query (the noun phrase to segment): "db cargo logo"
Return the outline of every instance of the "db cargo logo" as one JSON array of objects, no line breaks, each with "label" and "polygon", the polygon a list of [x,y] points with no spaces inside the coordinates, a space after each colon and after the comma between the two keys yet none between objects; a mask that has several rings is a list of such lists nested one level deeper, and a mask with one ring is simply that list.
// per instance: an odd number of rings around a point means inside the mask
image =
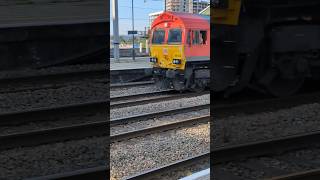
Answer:
[{"label": "db cargo logo", "polygon": [[166,48],[163,49],[163,54],[166,55],[168,55],[168,49]]}]

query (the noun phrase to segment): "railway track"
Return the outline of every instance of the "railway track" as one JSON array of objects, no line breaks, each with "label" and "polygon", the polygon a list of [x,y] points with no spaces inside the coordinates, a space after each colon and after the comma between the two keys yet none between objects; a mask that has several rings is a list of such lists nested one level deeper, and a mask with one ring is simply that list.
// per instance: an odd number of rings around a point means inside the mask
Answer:
[{"label": "railway track", "polygon": [[12,93],[32,90],[47,89],[54,88],[58,88],[62,86],[67,83],[69,84],[74,81],[84,81],[87,79],[104,79],[100,82],[108,83],[105,68],[96,68],[98,69],[91,70],[75,71],[55,73],[44,74],[38,75],[20,76],[0,79],[0,93],[4,94],[5,93]]},{"label": "railway track", "polygon": [[[289,136],[276,139],[272,139],[237,145],[231,146],[214,147],[210,152],[206,152],[202,154],[164,166],[149,170],[126,178],[127,180],[152,179],[161,179],[161,177],[177,169],[193,166],[202,161],[209,159],[211,153],[214,157],[212,160],[214,174],[211,175],[217,180],[230,179],[240,180],[245,178],[238,177],[230,172],[225,171],[224,164],[238,161],[242,162],[247,160],[250,158],[265,156],[272,156],[285,153],[292,151],[310,147],[317,143],[319,144],[318,140],[320,137],[320,131],[309,133]],[[250,161],[251,164],[246,164],[247,167],[250,167],[255,170],[259,169],[260,170],[266,172],[266,176],[263,178],[269,178],[273,180],[295,180],[303,177],[306,178],[320,179],[320,169],[304,170],[300,172],[291,173],[270,167],[267,167],[256,161]]]},{"label": "railway track", "polygon": [[159,102],[167,100],[173,100],[183,98],[188,98],[209,94],[209,92],[195,93],[179,93],[173,90],[165,90],[161,91],[155,92],[140,94],[138,94],[126,96],[113,97],[111,98],[110,107],[113,108],[119,108],[132,106],[144,104],[148,103],[152,103]]},{"label": "railway track", "polygon": [[151,179],[161,179],[161,175],[162,176],[175,169],[191,166],[195,164],[200,162],[209,160],[210,158],[210,152],[206,152],[197,156],[191,157],[187,159],[178,161],[167,165],[149,170],[126,178],[128,180],[137,180],[142,179],[140,180]]},{"label": "railway track", "polygon": [[[281,108],[287,108],[306,103],[316,102],[320,99],[317,98],[319,94],[317,93],[311,93],[313,94],[300,95],[294,98],[268,99],[253,100],[245,102],[238,103],[232,104],[224,103],[222,102],[218,104],[213,106],[214,117],[219,117],[217,118],[225,117],[238,114],[247,113],[245,114],[252,113],[258,113],[262,112],[275,110]],[[176,163],[170,164],[169,165],[157,168],[129,177],[128,179],[158,179],[154,177],[160,176],[169,172],[176,168],[183,166],[188,166],[196,164],[196,163],[204,160],[203,157],[209,159],[210,153],[208,152],[195,157],[192,157],[184,161],[180,161]],[[214,155],[218,153],[222,150],[216,148],[213,152]],[[234,156],[236,156],[237,152],[239,153],[240,148],[239,146],[239,150],[235,150]],[[228,151],[224,151],[220,154],[224,154]],[[318,173],[315,169],[312,173]],[[228,179],[228,177],[224,177],[220,179]],[[307,172],[302,172],[298,175],[303,174]],[[247,156],[252,158],[252,154]],[[224,156],[224,157],[228,157],[228,154]],[[266,141],[262,143],[267,143]],[[219,154],[215,156],[220,156]],[[292,143],[293,145],[296,143]],[[247,144],[248,146],[251,144]],[[291,147],[294,149],[295,147]],[[268,146],[263,148],[269,147]],[[284,143],[284,141],[281,142]],[[262,151],[260,147],[261,152]]]},{"label": "railway track", "polygon": [[134,138],[141,136],[145,136],[151,134],[157,133],[158,132],[162,132],[173,129],[177,129],[182,127],[186,127],[193,126],[197,124],[206,123],[210,121],[210,117],[208,114],[207,116],[203,116],[195,118],[193,118],[185,120],[172,123],[168,123],[163,125],[150,127],[142,129],[131,131],[123,133],[115,134],[110,136],[110,141],[112,142],[116,142],[129,139]]},{"label": "railway track", "polygon": [[[229,147],[217,147],[210,152],[214,155],[213,163],[213,169],[215,169],[215,175],[216,179],[226,179],[230,178],[237,179],[246,179],[245,177],[241,177],[237,176],[231,172],[228,172],[224,166],[227,162],[240,163],[244,167],[252,170],[250,171],[260,171],[264,173],[263,179],[264,178],[278,179],[285,176],[290,177],[295,177],[291,173],[286,170],[266,165],[257,159],[257,157],[272,157],[288,153],[294,151],[302,149],[307,149],[311,147],[319,147],[318,139],[320,138],[320,131],[316,131],[303,134],[293,135],[280,138],[260,141]],[[307,164],[306,159],[296,157],[296,159],[290,155],[290,159],[282,159],[282,160],[293,164],[300,163],[300,165]],[[302,172],[298,172],[298,174],[306,174],[304,169]],[[319,173],[317,178],[320,178]]]},{"label": "railway track", "polygon": [[70,126],[66,126],[55,128],[51,128],[47,129],[30,131],[26,132],[10,134],[6,135],[0,136],[0,141],[1,145],[0,150],[2,150],[20,147],[36,146],[38,145],[57,142],[61,142],[71,140],[84,139],[82,138],[97,136],[106,136],[110,133],[108,132],[109,126],[109,121],[103,121],[101,122],[96,122],[84,123]]},{"label": "railway track", "polygon": [[140,86],[153,85],[154,83],[154,81],[140,81],[138,82],[134,82],[122,83],[118,83],[112,84],[111,83],[110,88],[113,89],[127,88]]},{"label": "railway track", "polygon": [[223,101],[219,101],[213,102],[213,105],[211,111],[214,112],[214,118],[222,118],[234,115],[239,115],[243,114],[247,115],[250,114],[254,114],[264,112],[276,111],[282,109],[290,108],[304,104],[308,104],[320,102],[320,92],[316,92],[314,93],[310,93],[297,95],[289,97],[277,98],[256,98],[256,100],[248,100],[241,102],[235,102]]},{"label": "railway track", "polygon": [[311,170],[308,170],[295,173],[293,173],[285,175],[274,177],[273,177],[268,180],[298,180],[305,179],[312,180],[316,180],[320,178],[320,169],[315,169]]},{"label": "railway track", "polygon": [[[124,118],[114,119],[110,121],[106,118],[107,113],[105,113],[107,105],[105,101],[100,101],[98,102],[86,103],[48,108],[44,108],[20,112],[1,114],[0,117],[0,126],[12,126],[30,123],[32,122],[45,121],[50,117],[55,120],[60,119],[66,119],[70,117],[90,115],[97,113],[102,114],[96,119],[94,119],[90,122],[69,126],[65,126],[25,132],[5,135],[0,136],[0,144],[2,144],[0,150],[28,146],[34,146],[42,144],[64,141],[71,140],[75,140],[87,137],[98,136],[105,136],[109,134],[108,129],[117,125],[126,124],[132,122],[145,120],[149,118],[185,112],[200,109],[209,108],[209,104],[205,105],[186,108],[176,109],[146,114]],[[168,124],[162,127],[154,127],[147,129],[143,129],[138,131],[115,135],[111,137],[112,141],[116,141],[136,137],[150,133],[162,131],[183,126],[187,126],[197,121],[195,118],[194,120],[176,123]],[[198,123],[204,121],[205,118],[201,119],[198,119]]]},{"label": "railway track", "polygon": [[109,170],[108,170],[106,166],[98,166],[100,167],[89,168],[77,170],[69,172],[64,172],[50,175],[38,177],[27,178],[26,180],[39,180],[58,179],[70,180],[87,179],[106,179]]},{"label": "railway track", "polygon": [[172,115],[189,112],[191,111],[195,111],[204,109],[208,109],[210,106],[210,104],[205,104],[203,105],[193,106],[189,107],[173,109],[155,112],[142,114],[128,117],[123,118],[119,118],[113,119],[110,121],[110,127],[113,127],[126,124],[135,122],[140,121],[144,121],[149,119],[163,116]]},{"label": "railway track", "polygon": [[[241,178],[222,170],[220,165],[232,161],[242,161],[249,158],[262,156],[279,154],[303,148],[309,147],[318,140],[320,136],[320,132],[314,132],[310,133],[290,136],[276,139],[260,141],[256,142],[226,147],[217,147],[210,151],[214,155],[213,164],[214,173],[213,175],[215,179],[236,179],[240,180]],[[210,152],[205,152],[205,153],[179,161],[160,167],[149,170],[126,178],[131,180],[146,179],[160,179],[169,172],[178,168],[182,168],[192,166],[200,162],[208,160],[210,157]],[[64,173],[34,178],[38,180],[59,178],[70,179],[76,179],[80,177],[86,177],[90,178],[97,177],[103,177],[103,173],[105,173],[105,167],[95,167],[97,168],[87,169],[66,173]],[[319,169],[313,169],[299,172],[286,174],[278,175],[271,174],[270,180],[294,180],[303,178],[316,179],[320,178],[320,173]],[[261,168],[265,171],[273,172],[280,172],[274,170],[270,171],[270,167],[265,167],[263,168],[254,164],[257,168]]]},{"label": "railway track", "polygon": [[[0,136],[0,150],[28,146],[34,146],[47,143],[51,143],[60,141],[73,140],[94,136],[101,136],[108,135],[109,122],[106,117],[108,115],[106,111],[107,107],[107,101],[98,101],[94,102],[73,104],[63,106],[42,108],[15,112],[6,113],[0,114],[0,126],[17,126],[30,123],[49,121],[55,121],[62,120],[67,121],[68,118],[81,117],[93,118],[88,122],[70,126],[66,126],[36,130],[3,135]],[[91,117],[96,114],[98,116]]]},{"label": "railway track", "polygon": [[[33,109],[14,112],[0,113],[0,126],[12,126],[24,124],[34,122],[51,120],[52,118],[53,120],[75,116],[87,116],[91,114],[99,113],[103,112],[104,113],[108,107],[108,101],[104,100],[99,101],[90,102],[73,104],[66,105],[53,107],[49,107]],[[108,113],[105,113],[101,118],[105,119],[105,115]]]},{"label": "railway track", "polygon": [[[33,132],[25,134],[11,136],[12,139],[7,139],[7,141],[3,141],[0,137],[0,144],[5,143],[7,148],[10,144],[6,144],[7,142],[11,142],[11,146],[15,142],[20,144],[25,142],[24,146],[36,145],[40,143],[47,143],[49,141],[53,142],[57,141],[61,141],[63,139],[67,140],[76,139],[82,137],[75,137],[74,134],[83,134],[80,136],[87,136],[82,133],[86,132],[89,137],[94,133],[98,136],[99,135],[103,135],[109,127],[108,126],[108,121],[104,122],[96,123],[90,123],[93,125],[90,127],[85,127],[88,129],[81,129],[84,128],[79,125],[72,127],[68,127],[56,129],[52,129],[48,131],[41,131]],[[101,166],[97,167],[69,172],[64,172],[57,174],[39,177],[29,178],[32,179],[57,179],[55,178],[72,179],[84,178],[91,179],[101,179],[106,177],[106,166]],[[209,120],[208,116],[206,117],[198,118],[198,122],[195,119],[183,122],[177,123],[178,124],[173,123],[169,125],[158,127],[153,127],[149,129],[142,129],[138,131],[133,132],[129,132],[125,134],[118,134],[111,137],[111,141],[118,140],[142,136],[149,133],[153,133],[166,130],[189,126],[195,123],[207,122]],[[193,109],[203,108],[207,108],[210,106],[208,105],[200,107],[193,107],[182,109],[185,111]],[[32,138],[33,142],[37,142],[34,144],[30,144],[29,139]],[[141,117],[143,118],[147,118],[147,115]],[[179,113],[176,111],[170,111],[172,112]],[[113,124],[120,124],[118,122]],[[160,113],[156,115],[162,115]],[[66,135],[65,132],[69,132]],[[43,142],[39,141],[44,140]],[[91,130],[91,132],[87,132]],[[1,149],[5,147],[1,147]]]}]

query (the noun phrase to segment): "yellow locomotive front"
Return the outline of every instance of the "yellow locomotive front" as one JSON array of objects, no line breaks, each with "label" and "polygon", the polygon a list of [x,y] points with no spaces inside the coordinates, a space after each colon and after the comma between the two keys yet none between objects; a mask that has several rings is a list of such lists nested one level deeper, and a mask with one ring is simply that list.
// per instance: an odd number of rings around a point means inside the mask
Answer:
[{"label": "yellow locomotive front", "polygon": [[152,44],[150,47],[150,54],[151,60],[154,64],[152,65],[156,68],[175,69],[180,70],[184,70],[185,66],[184,46],[180,45],[174,45],[162,44],[160,45],[156,44]]},{"label": "yellow locomotive front", "polygon": [[150,55],[151,59],[150,60],[155,68],[161,68],[179,70],[184,70],[185,66],[186,59],[184,54],[183,37],[183,28],[178,25],[173,26],[169,22],[165,21],[165,22],[159,24],[153,29],[150,47]]}]

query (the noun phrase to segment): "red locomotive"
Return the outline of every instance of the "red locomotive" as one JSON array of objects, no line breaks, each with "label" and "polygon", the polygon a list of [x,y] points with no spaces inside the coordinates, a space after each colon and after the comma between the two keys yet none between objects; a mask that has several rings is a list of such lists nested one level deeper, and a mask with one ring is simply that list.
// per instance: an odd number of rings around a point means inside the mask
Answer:
[{"label": "red locomotive", "polygon": [[202,90],[209,85],[210,79],[210,71],[209,67],[210,57],[210,17],[196,14],[169,12],[164,12],[153,21],[151,29],[150,50],[150,60],[153,64],[153,71],[156,81],[163,86],[173,88],[180,91],[190,89],[198,91],[198,90]]}]

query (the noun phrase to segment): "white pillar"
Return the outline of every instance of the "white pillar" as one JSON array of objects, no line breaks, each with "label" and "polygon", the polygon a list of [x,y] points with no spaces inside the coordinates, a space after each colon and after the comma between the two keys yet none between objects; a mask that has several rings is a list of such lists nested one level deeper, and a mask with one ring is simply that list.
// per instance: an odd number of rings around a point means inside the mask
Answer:
[{"label": "white pillar", "polygon": [[146,40],[146,53],[149,54],[149,44],[147,43],[149,43],[147,38]]},{"label": "white pillar", "polygon": [[139,52],[142,53],[142,52],[143,46],[142,48],[143,44],[141,43],[140,42],[140,47]]},{"label": "white pillar", "polygon": [[114,38],[113,42],[114,46],[114,56],[115,60],[119,61],[119,32],[118,15],[118,0],[112,0],[112,10],[113,26],[113,34]]}]

